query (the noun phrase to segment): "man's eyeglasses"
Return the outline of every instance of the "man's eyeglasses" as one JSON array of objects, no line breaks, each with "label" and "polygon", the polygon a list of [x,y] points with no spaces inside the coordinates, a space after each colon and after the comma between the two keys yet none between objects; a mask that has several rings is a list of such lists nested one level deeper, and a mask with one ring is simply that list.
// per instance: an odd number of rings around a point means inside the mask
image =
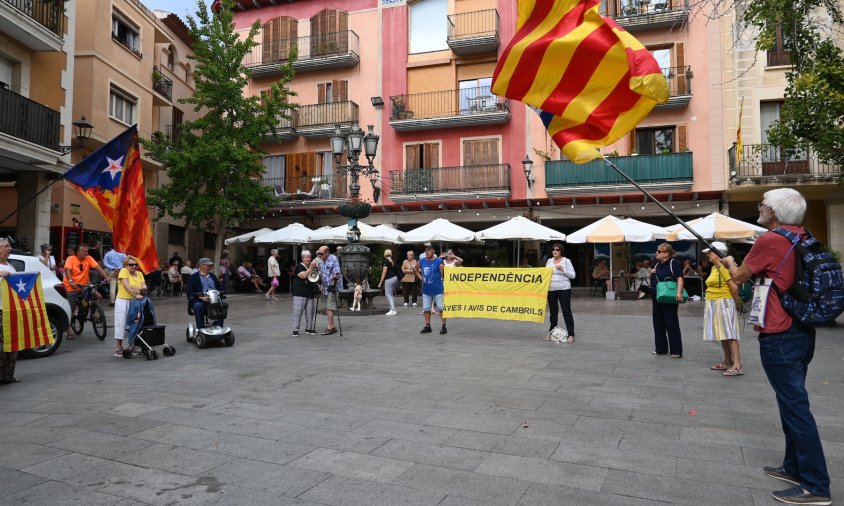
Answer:
[{"label": "man's eyeglasses", "polygon": [[766,208],[770,208],[771,207],[762,202],[761,202],[757,204],[758,209]]},{"label": "man's eyeglasses", "polygon": [[130,267],[136,267],[139,265],[136,263],[128,263],[127,266]]},{"label": "man's eyeglasses", "polygon": [[661,250],[657,250],[656,253],[664,253],[667,251]]}]

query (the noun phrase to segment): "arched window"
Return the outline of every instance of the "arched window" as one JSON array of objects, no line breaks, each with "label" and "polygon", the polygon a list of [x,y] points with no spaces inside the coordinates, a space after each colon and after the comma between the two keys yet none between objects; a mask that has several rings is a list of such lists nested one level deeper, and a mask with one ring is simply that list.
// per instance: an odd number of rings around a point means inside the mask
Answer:
[{"label": "arched window", "polygon": [[297,40],[298,23],[296,19],[286,16],[282,16],[273,19],[263,25],[262,36],[262,59],[263,63],[269,63],[283,61],[287,59],[292,48],[295,47]]},{"label": "arched window", "polygon": [[312,56],[322,56],[326,55],[347,53],[349,48],[348,17],[348,13],[344,11],[336,9],[324,9],[315,15],[310,19],[311,29],[310,51]]},{"label": "arched window", "polygon": [[166,65],[172,72],[175,66],[177,53],[176,48],[173,44],[170,44],[167,49],[167,58]]}]

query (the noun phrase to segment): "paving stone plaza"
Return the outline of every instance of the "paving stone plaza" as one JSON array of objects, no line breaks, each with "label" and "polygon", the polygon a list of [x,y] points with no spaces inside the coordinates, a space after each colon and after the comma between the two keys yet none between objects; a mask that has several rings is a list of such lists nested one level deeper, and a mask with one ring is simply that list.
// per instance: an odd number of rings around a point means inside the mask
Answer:
[{"label": "paving stone plaza", "polygon": [[[553,344],[540,339],[548,325],[492,320],[449,320],[448,335],[419,334],[423,321],[417,308],[399,308],[398,316],[341,316],[343,335],[291,337],[291,297],[273,303],[260,296],[230,296],[229,323],[238,334],[235,346],[200,350],[183,339],[188,319],[184,298],[156,300],[159,323],[167,324],[167,341],[177,347],[177,355],[155,361],[113,358],[112,328],[105,343],[97,340],[89,328],[50,358],[18,361],[19,384],[0,386],[0,505],[25,505],[405,505],[547,504],[630,505],[653,504],[776,505],[770,494],[789,485],[762,475],[761,465],[781,465],[784,443],[773,393],[761,369],[755,334],[745,326],[742,354],[745,376],[726,378],[708,368],[720,359],[718,346],[701,341],[703,304],[691,302],[680,307],[685,357],[654,357],[650,302],[573,298],[577,343]],[[840,327],[820,329],[808,387],[826,452],[834,501],[844,495],[844,335]],[[325,316],[319,316],[317,329],[325,327]]]}]

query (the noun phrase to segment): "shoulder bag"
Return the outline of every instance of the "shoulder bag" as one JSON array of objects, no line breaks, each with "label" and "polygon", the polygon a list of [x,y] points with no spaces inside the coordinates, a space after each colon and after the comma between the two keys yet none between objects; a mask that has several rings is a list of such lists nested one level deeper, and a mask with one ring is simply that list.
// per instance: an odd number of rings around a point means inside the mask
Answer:
[{"label": "shoulder bag", "polygon": [[[671,276],[662,280],[658,279],[657,288],[656,303],[675,304],[680,303],[676,300],[676,296],[678,284]],[[689,297],[685,289],[682,290],[682,302],[686,302]],[[673,276],[673,258],[669,262],[669,267]]]}]

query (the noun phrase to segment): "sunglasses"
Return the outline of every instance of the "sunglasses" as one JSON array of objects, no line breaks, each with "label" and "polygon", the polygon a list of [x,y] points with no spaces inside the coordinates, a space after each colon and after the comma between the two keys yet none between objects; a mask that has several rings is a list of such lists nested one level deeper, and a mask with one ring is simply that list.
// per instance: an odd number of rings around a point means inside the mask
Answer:
[{"label": "sunglasses", "polygon": [[139,265],[136,263],[128,263],[127,266],[130,267],[136,267]]},{"label": "sunglasses", "polygon": [[559,248],[552,248],[552,251],[561,251],[561,249]]}]

